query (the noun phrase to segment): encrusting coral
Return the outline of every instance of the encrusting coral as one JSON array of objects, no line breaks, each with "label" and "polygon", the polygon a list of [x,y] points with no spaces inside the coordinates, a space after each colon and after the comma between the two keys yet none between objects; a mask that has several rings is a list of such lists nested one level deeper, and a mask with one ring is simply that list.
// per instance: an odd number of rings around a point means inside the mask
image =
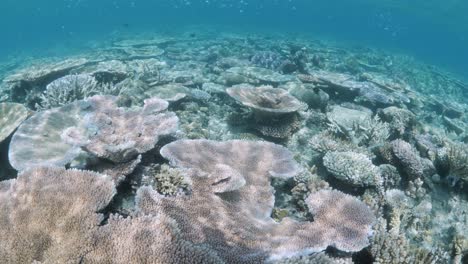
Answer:
[{"label": "encrusting coral", "polygon": [[306,201],[315,218],[315,222],[299,222],[285,217],[279,224],[271,218],[274,199],[272,188],[269,183],[269,177],[289,178],[298,173],[298,166],[292,159],[291,153],[284,148],[271,143],[234,140],[225,142],[202,140],[179,140],[163,147],[160,153],[176,166],[187,169],[187,176],[192,180],[192,193],[186,196],[174,197],[164,197],[149,187],[141,187],[137,194],[137,207],[139,213],[152,214],[163,214],[174,219],[181,231],[181,238],[188,241],[205,244],[216,252],[221,259],[228,263],[257,263],[269,260],[302,255],[323,250],[331,244],[344,251],[358,251],[367,245],[374,216],[368,207],[355,198],[337,191],[321,191],[311,194]]}]

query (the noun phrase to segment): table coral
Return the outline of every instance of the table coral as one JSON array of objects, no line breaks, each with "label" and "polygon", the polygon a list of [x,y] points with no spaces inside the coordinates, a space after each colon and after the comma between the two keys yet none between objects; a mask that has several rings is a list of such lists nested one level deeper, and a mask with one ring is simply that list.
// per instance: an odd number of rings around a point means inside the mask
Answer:
[{"label": "table coral", "polygon": [[[222,259],[229,263],[255,263],[321,251],[333,244],[339,249],[346,251],[358,251],[368,244],[367,240],[374,217],[370,209],[354,197],[335,191],[321,191],[311,194],[306,201],[315,218],[314,222],[299,222],[286,217],[279,224],[271,218],[274,199],[269,177],[289,178],[297,174],[298,168],[289,152],[284,148],[271,143],[234,140],[225,142],[202,140],[181,140],[169,144],[161,149],[161,154],[175,166],[188,169],[187,176],[192,180],[192,194],[179,197],[164,197],[149,187],[141,187],[137,194],[138,213],[167,215],[175,220],[181,230],[181,238],[192,242],[205,244],[217,252]],[[245,180],[245,185],[239,181],[241,176]]]}]

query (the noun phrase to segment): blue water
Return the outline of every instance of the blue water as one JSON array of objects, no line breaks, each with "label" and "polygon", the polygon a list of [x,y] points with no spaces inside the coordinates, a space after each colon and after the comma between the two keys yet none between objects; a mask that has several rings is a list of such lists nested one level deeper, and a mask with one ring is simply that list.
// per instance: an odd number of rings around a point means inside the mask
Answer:
[{"label": "blue water", "polygon": [[468,2],[455,0],[451,1],[433,0],[427,1],[387,0],[383,1],[359,0],[218,0],[90,0],[2,0],[0,4],[1,13],[0,18],[0,59],[15,56],[19,54],[40,56],[65,54],[90,46],[97,41],[128,32],[151,31],[159,31],[170,33],[181,31],[192,25],[204,25],[230,28],[237,31],[278,32],[307,34],[317,38],[325,38],[355,45],[375,47],[413,56],[422,61],[442,67],[468,79],[468,16]]}]

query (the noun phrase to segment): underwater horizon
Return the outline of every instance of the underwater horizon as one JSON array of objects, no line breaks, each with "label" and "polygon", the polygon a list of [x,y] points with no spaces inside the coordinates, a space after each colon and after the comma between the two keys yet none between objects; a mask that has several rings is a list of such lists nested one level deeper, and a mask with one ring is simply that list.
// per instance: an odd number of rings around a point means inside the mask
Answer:
[{"label": "underwater horizon", "polygon": [[5,0],[0,5],[1,9],[6,11],[0,18],[3,40],[0,44],[0,58],[4,58],[10,54],[23,54],[30,56],[45,54],[58,54],[87,47],[93,42],[127,33],[137,33],[149,31],[177,34],[195,25],[201,25],[222,31],[249,32],[279,32],[287,34],[301,34],[333,41],[347,42],[353,45],[383,49],[409,55],[429,64],[433,64],[453,72],[466,80],[468,64],[468,20],[466,16],[468,9],[468,3],[461,1],[412,1],[408,3],[401,1],[338,0],[324,1],[292,0],[254,1],[222,0],[195,1],[181,0],[160,0],[156,1],[144,0],[126,1],[104,0],[98,2],[86,0],[52,0],[45,5],[41,2]]},{"label": "underwater horizon", "polygon": [[468,2],[456,0],[379,0],[135,0],[131,1],[109,0],[2,0],[0,6],[0,146],[0,264],[49,263],[94,264],[399,264],[468,264]]}]

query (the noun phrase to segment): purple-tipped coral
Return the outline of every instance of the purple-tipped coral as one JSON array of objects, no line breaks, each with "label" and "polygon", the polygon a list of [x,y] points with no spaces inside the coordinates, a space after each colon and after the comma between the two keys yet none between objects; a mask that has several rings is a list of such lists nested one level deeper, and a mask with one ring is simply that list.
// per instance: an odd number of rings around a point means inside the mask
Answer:
[{"label": "purple-tipped coral", "polygon": [[[298,173],[298,168],[288,150],[272,143],[234,140],[226,142],[219,142],[204,140],[181,140],[169,144],[162,148],[161,154],[170,160],[173,165],[187,169],[187,176],[192,180],[192,193],[186,196],[166,197],[160,195],[150,187],[140,187],[137,196],[137,206],[139,213],[165,215],[173,219],[180,230],[180,239],[203,245],[212,250],[226,263],[261,263],[267,260],[278,259],[321,251],[330,245],[334,245],[339,249],[346,251],[357,251],[368,245],[367,239],[374,216],[368,207],[355,198],[337,191],[326,191],[313,194],[307,200],[316,220],[312,222],[300,222],[287,218],[278,223],[271,218],[274,200],[273,191],[268,177],[291,177]],[[245,185],[240,181],[241,177],[245,180]]]}]

